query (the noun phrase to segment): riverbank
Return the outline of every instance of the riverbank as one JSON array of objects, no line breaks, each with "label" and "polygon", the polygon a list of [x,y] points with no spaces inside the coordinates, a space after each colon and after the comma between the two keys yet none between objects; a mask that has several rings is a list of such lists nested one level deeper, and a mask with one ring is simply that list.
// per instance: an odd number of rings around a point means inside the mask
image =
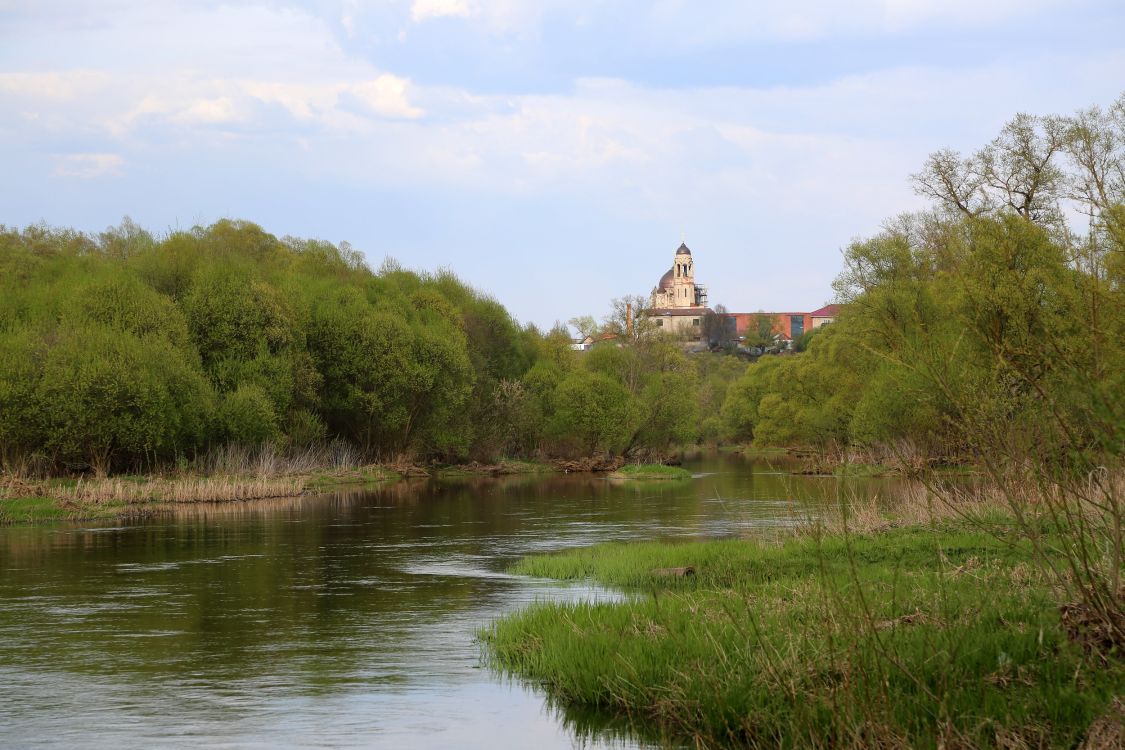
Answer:
[{"label": "riverbank", "polygon": [[720,451],[738,454],[748,459],[770,464],[779,470],[794,475],[857,477],[915,477],[921,475],[943,477],[976,475],[979,469],[968,460],[905,451],[898,455],[885,452],[862,451],[854,448],[843,451],[835,450],[822,450],[800,447],[763,447],[742,444],[718,447]]},{"label": "riverbank", "polygon": [[280,498],[327,492],[349,487],[372,486],[414,477],[456,478],[460,477],[547,473],[558,470],[549,463],[505,460],[492,464],[421,466],[406,463],[360,465],[295,472],[262,470],[257,473],[141,475],[33,480],[0,477],[0,524],[106,519],[151,515],[171,511],[178,505],[193,503],[217,503]]},{"label": "riverbank", "polygon": [[1083,624],[1075,621],[1074,609],[1060,610],[1058,591],[1035,563],[1035,552],[1015,524],[996,506],[934,514],[915,501],[891,518],[868,508],[850,516],[848,525],[811,526],[770,539],[666,543],[608,544],[523,559],[513,573],[566,580],[591,579],[639,594],[622,602],[593,604],[538,604],[497,621],[481,635],[495,668],[542,685],[558,705],[610,710],[672,738],[705,747],[1079,747],[1120,747],[1122,658],[1083,648]]}]

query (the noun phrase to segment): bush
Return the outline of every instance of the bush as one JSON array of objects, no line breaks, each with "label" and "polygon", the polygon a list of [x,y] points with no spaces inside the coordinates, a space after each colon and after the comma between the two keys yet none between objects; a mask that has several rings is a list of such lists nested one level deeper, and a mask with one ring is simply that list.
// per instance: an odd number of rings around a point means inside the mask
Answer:
[{"label": "bush", "polygon": [[62,465],[89,465],[102,474],[113,468],[153,463],[199,447],[206,434],[206,426],[213,407],[213,393],[196,364],[165,340],[150,336],[140,338],[96,324],[38,332],[26,331],[5,335],[7,353],[0,368],[0,436],[13,447],[45,453]]},{"label": "bush", "polygon": [[262,389],[254,385],[240,385],[236,390],[223,396],[219,412],[222,437],[229,442],[245,445],[258,445],[274,441],[279,435],[278,420],[270,400]]}]

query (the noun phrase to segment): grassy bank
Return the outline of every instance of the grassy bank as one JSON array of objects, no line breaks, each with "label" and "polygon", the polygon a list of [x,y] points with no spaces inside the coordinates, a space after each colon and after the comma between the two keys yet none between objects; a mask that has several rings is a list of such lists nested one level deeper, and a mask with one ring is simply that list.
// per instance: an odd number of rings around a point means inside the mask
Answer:
[{"label": "grassy bank", "polygon": [[[769,541],[611,544],[524,559],[514,568],[519,574],[566,579],[593,579],[639,593],[621,604],[539,604],[498,621],[482,634],[495,667],[542,684],[562,706],[598,707],[628,715],[638,723],[704,747],[1076,747],[1088,733],[1113,728],[1111,705],[1125,683],[1121,659],[1092,656],[1066,634],[1054,588],[1033,563],[1033,551],[1016,530],[1005,531],[1003,515],[985,514],[991,533],[956,518],[848,535],[830,531]],[[669,576],[666,569],[692,567],[694,576]]]},{"label": "grassy bank", "polygon": [[629,464],[623,466],[609,476],[615,479],[638,480],[669,480],[688,479],[692,476],[690,472],[680,467],[657,464]]},{"label": "grassy bank", "polygon": [[69,520],[105,519],[150,514],[169,510],[178,504],[239,501],[298,496],[307,492],[324,492],[343,486],[380,483],[397,477],[393,472],[378,466],[327,469],[305,474],[257,475],[214,475],[130,476],[105,478],[55,479],[32,481],[9,479],[0,482],[0,524],[47,522]]},{"label": "grassy bank", "polygon": [[504,460],[497,463],[423,467],[402,460],[389,464],[362,464],[350,456],[331,462],[321,456],[284,457],[267,450],[243,452],[224,449],[223,455],[212,456],[191,471],[163,476],[120,476],[101,478],[27,480],[0,476],[0,524],[105,519],[162,512],[184,503],[232,502],[297,496],[306,493],[329,492],[340,488],[373,485],[406,477],[432,477],[445,478],[547,473],[556,469],[543,462]]}]

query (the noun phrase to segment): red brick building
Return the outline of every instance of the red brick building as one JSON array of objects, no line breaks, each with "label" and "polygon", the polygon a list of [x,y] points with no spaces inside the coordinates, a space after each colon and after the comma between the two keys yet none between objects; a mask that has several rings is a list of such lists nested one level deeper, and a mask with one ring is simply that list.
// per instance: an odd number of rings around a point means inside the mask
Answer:
[{"label": "red brick building", "polygon": [[806,332],[834,321],[841,305],[831,304],[812,312],[767,312],[745,313],[726,313],[728,319],[734,318],[736,335],[740,338],[744,338],[748,332],[754,333],[757,329],[759,318],[765,317],[771,320],[771,334],[779,335],[786,340],[797,339]]}]

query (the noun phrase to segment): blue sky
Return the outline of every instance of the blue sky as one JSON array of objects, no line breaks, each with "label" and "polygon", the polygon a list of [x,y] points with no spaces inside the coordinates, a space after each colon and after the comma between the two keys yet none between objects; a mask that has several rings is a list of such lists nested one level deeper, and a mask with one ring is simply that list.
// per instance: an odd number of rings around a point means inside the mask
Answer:
[{"label": "blue sky", "polygon": [[1015,112],[1067,113],[1093,104],[1107,105],[1125,90],[1125,4],[1117,0],[655,0],[324,0],[257,2],[0,1],[0,223],[20,226],[37,221],[98,231],[127,215],[156,233],[228,217],[253,220],[272,232],[352,242],[376,267],[387,255],[420,270],[446,267],[505,303],[519,319],[545,325],[581,314],[602,315],[615,295],[648,292],[667,266],[683,232],[694,252],[698,280],[710,288],[711,300],[735,310],[813,309],[829,301],[843,246],[895,214],[923,207],[907,181],[929,152],[947,146],[967,150],[983,145]]}]

